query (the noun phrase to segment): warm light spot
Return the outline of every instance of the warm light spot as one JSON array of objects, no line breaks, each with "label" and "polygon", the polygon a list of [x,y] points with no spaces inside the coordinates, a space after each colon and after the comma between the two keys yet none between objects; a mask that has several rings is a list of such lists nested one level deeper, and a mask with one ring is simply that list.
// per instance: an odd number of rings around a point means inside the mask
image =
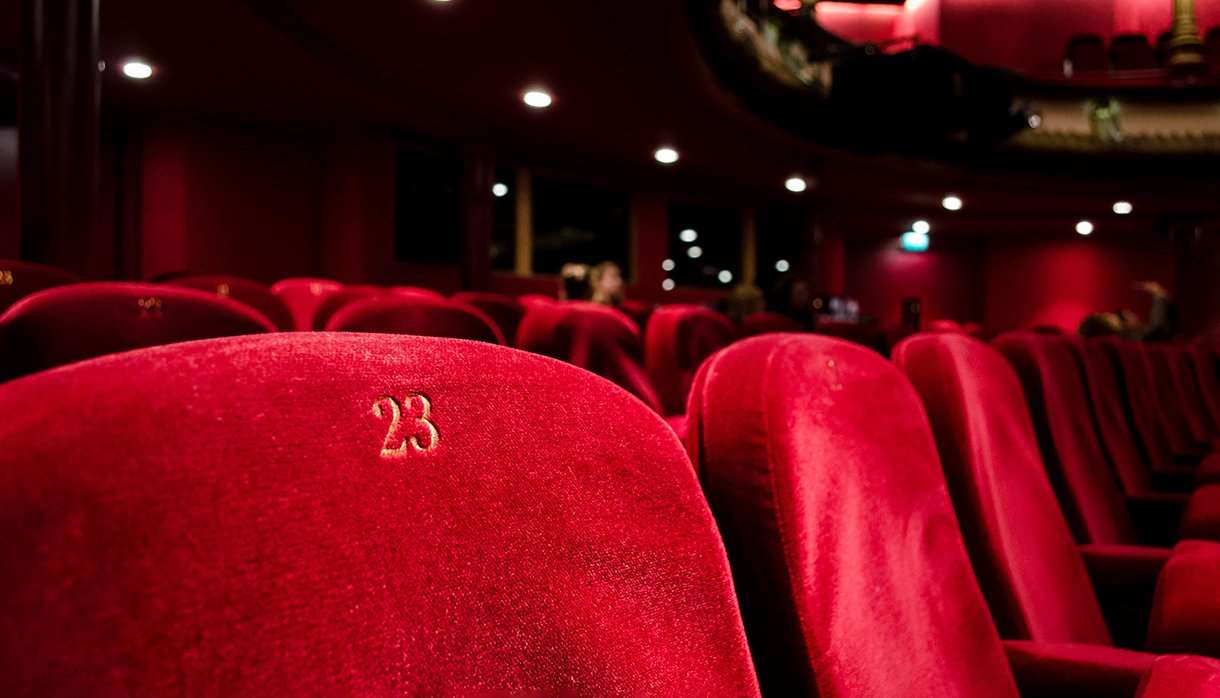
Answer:
[{"label": "warm light spot", "polygon": [[958,196],[954,194],[948,194],[942,200],[942,205],[946,210],[953,211],[960,211],[963,207],[963,200]]},{"label": "warm light spot", "polygon": [[676,163],[679,159],[679,154],[673,147],[664,146],[657,149],[654,154],[654,158],[660,163],[665,164],[671,164]]},{"label": "warm light spot", "polygon": [[777,9],[785,11],[793,11],[801,9],[802,4],[800,0],[774,0],[773,3]]},{"label": "warm light spot", "polygon": [[700,246],[691,246],[687,251],[688,256],[693,259],[697,259],[701,257],[703,252]]},{"label": "warm light spot", "polygon": [[696,231],[692,229],[685,229],[680,232],[679,237],[682,242],[687,243],[693,243],[698,239],[698,235]]},{"label": "warm light spot", "polygon": [[1133,212],[1133,205],[1127,201],[1118,201],[1113,204],[1113,212],[1118,215],[1127,215]]},{"label": "warm light spot", "polygon": [[775,264],[775,268],[777,272],[783,273],[787,272],[790,268],[790,263],[784,259],[779,259]]},{"label": "warm light spot", "polygon": [[493,195],[498,198],[503,198],[509,193],[509,189],[507,185],[503,183],[498,182],[493,184],[492,191]]},{"label": "warm light spot", "polygon": [[676,268],[676,262],[672,259],[665,259],[662,263],[662,269],[667,272],[672,271]]},{"label": "warm light spot", "polygon": [[666,278],[662,282],[661,286],[664,291],[673,291],[676,285],[673,279]]},{"label": "warm light spot", "polygon": [[927,235],[930,231],[930,224],[924,220],[917,220],[912,225],[911,230],[916,233]]},{"label": "warm light spot", "polygon": [[1076,224],[1075,229],[1078,234],[1083,236],[1087,236],[1093,233],[1095,229],[1094,224],[1087,220],[1081,220]]},{"label": "warm light spot", "polygon": [[129,60],[122,65],[122,73],[129,78],[137,80],[145,80],[150,78],[153,73],[153,69],[151,65],[145,62],[137,60]]},{"label": "warm light spot", "polygon": [[531,108],[542,109],[550,107],[553,102],[552,96],[544,90],[535,88],[525,92],[522,98],[525,104]]},{"label": "warm light spot", "polygon": [[801,193],[806,191],[808,184],[804,178],[799,176],[792,176],[785,181],[785,186],[788,191],[795,193]]}]

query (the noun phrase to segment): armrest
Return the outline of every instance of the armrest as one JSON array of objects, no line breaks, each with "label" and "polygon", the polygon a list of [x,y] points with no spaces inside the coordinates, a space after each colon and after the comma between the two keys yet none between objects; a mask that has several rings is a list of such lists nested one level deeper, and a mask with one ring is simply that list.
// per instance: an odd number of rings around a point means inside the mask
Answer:
[{"label": "armrest", "polygon": [[1172,546],[1178,539],[1179,526],[1190,495],[1175,493],[1143,493],[1126,496],[1129,511],[1136,528],[1141,543],[1148,545]]},{"label": "armrest", "polygon": [[1134,697],[1144,677],[1152,668],[1157,655],[1098,645],[1092,645],[1005,640],[1003,643],[1022,698],[1049,698],[1063,696],[1096,696],[1100,698]]},{"label": "armrest", "polygon": [[1079,549],[1108,626],[1116,644],[1125,647],[1142,647],[1151,613],[1160,575],[1171,555],[1171,549],[1134,546],[1102,545],[1081,545]]},{"label": "armrest", "polygon": [[1151,670],[1146,676],[1138,694],[1139,698],[1201,698],[1220,694],[1220,662],[1214,659],[1185,655],[1163,655],[1155,661]]},{"label": "armrest", "polygon": [[1184,541],[1174,548],[1172,556],[1163,569],[1157,588],[1148,633],[1147,647],[1152,651],[1190,653],[1220,657],[1220,595],[1216,591],[1216,580],[1220,578],[1220,543],[1200,541]]}]

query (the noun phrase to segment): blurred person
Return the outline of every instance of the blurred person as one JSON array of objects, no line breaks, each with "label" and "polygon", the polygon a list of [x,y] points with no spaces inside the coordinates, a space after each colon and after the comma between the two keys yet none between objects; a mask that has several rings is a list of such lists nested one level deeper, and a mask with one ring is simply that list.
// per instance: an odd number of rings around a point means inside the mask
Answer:
[{"label": "blurred person", "polygon": [[813,324],[812,304],[813,300],[808,284],[794,274],[786,273],[779,277],[766,295],[767,310],[783,315],[799,323],[804,327],[811,328]]},{"label": "blurred person", "polygon": [[592,294],[590,283],[590,269],[588,265],[576,263],[566,263],[561,269],[559,276],[559,287],[558,296],[561,301],[585,301],[590,299]]},{"label": "blurred person", "polygon": [[726,301],[725,313],[734,324],[741,325],[743,320],[747,317],[765,310],[765,302],[762,290],[752,284],[743,283],[734,287]]},{"label": "blurred person", "polygon": [[589,269],[588,276],[592,302],[617,307],[621,305],[625,298],[625,285],[620,267],[615,262],[605,261]]},{"label": "blurred person", "polygon": [[1138,315],[1129,309],[1091,314],[1079,324],[1078,333],[1084,337],[1115,336],[1136,341],[1160,341],[1168,339],[1174,334],[1176,323],[1176,310],[1166,289],[1155,281],[1142,281],[1134,284],[1135,289],[1149,294],[1152,298],[1152,305],[1147,323],[1141,321]]}]

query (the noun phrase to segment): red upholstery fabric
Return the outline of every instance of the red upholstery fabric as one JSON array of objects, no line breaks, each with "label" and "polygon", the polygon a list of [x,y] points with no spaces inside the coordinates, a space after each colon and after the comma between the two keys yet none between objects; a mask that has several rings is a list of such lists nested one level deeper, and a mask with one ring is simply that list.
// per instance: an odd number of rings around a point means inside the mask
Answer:
[{"label": "red upholstery fabric", "polygon": [[1134,696],[1146,673],[1151,670],[1158,656],[1154,654],[1095,645],[1042,643],[1023,641],[1005,640],[1004,645],[1022,698],[1078,698],[1082,696]]},{"label": "red upholstery fabric", "polygon": [[257,282],[232,276],[183,276],[167,281],[166,284],[208,291],[249,305],[264,315],[280,330],[292,330],[295,326],[294,318],[285,303],[266,286]]},{"label": "red upholstery fabric", "polygon": [[1,682],[11,695],[598,695],[757,696],[723,546],[681,445],[661,420],[612,384],[555,361],[485,344],[387,335],[281,334],[166,347],[105,358],[0,387],[0,537]]},{"label": "red upholstery fabric", "polygon": [[434,290],[425,288],[409,286],[394,286],[387,289],[387,293],[415,298],[421,298],[437,300],[441,300],[446,299],[444,295]]},{"label": "red upholstery fabric", "polygon": [[725,542],[761,683],[767,695],[872,696],[1000,696],[1016,694],[999,639],[970,568],[925,417],[909,384],[884,358],[858,345],[816,335],[769,335],[740,342],[712,356],[701,369],[687,414],[698,439],[688,442]]},{"label": "red upholstery fabric", "polygon": [[22,298],[39,291],[59,286],[75,283],[80,279],[65,270],[25,261],[0,259],[0,313]]},{"label": "red upholstery fabric", "polygon": [[960,334],[916,334],[895,346],[893,360],[906,373],[921,396],[931,422],[950,489],[974,566],[1002,636],[1054,643],[1110,644],[1110,636],[1067,523],[1058,507],[1039,454],[1036,439],[1019,380],[1002,355],[982,342]]},{"label": "red upholstery fabric", "polygon": [[454,338],[488,342],[501,345],[505,344],[503,336],[492,320],[479,310],[471,306],[442,298],[438,300],[421,295],[405,294],[391,294],[349,304],[334,313],[326,327],[326,331],[365,332]]},{"label": "red upholstery fabric", "polygon": [[1211,429],[1203,414],[1192,409],[1186,389],[1181,383],[1175,354],[1168,345],[1151,345],[1145,349],[1153,383],[1156,388],[1160,406],[1167,411],[1164,418],[1177,423],[1180,429],[1179,436],[1185,446],[1183,453],[1192,452],[1205,445],[1211,440]]},{"label": "red upholstery fabric", "polygon": [[1201,396],[1215,424],[1220,427],[1220,375],[1217,371],[1217,354],[1212,348],[1199,344],[1189,346],[1189,355],[1192,360],[1201,391]]},{"label": "red upholstery fabric", "polygon": [[776,313],[763,311],[749,315],[742,320],[741,327],[741,334],[746,337],[770,333],[778,333],[801,332],[805,329],[800,323],[786,316]]},{"label": "red upholstery fabric", "polygon": [[966,334],[961,325],[955,321],[946,319],[940,319],[929,322],[928,332]]},{"label": "red upholstery fabric", "polygon": [[162,285],[131,283],[84,283],[44,290],[19,301],[0,317],[0,379],[6,379],[98,356],[152,346],[208,338],[272,332],[276,329],[268,319],[249,306],[208,292]]},{"label": "red upholstery fabric", "polygon": [[1151,443],[1150,448],[1168,448],[1170,461],[1174,454],[1189,454],[1198,448],[1182,416],[1169,377],[1165,376],[1163,381],[1155,372],[1148,350],[1139,343],[1115,340],[1106,342],[1105,346],[1117,353],[1122,369],[1134,422],[1146,445]]},{"label": "red upholstery fabric", "polygon": [[619,310],[633,320],[642,333],[648,325],[651,317],[656,309],[654,305],[635,300],[628,299],[623,301],[619,306]]},{"label": "red upholstery fabric", "polygon": [[1209,444],[1220,433],[1220,429],[1213,420],[1202,394],[1202,388],[1194,369],[1194,363],[1185,347],[1174,345],[1162,345],[1154,349],[1153,357],[1162,367],[1162,374],[1169,373],[1172,387],[1177,396],[1188,425],[1196,441]]},{"label": "red upholstery fabric", "polygon": [[1195,656],[1167,655],[1158,658],[1146,676],[1138,694],[1138,698],[1220,698],[1220,661]]},{"label": "red upholstery fabric", "polygon": [[518,330],[517,344],[519,348],[566,361],[604,377],[626,389],[656,411],[661,412],[660,401],[641,364],[642,347],[638,329],[628,317],[610,307],[586,302],[558,302],[529,306]]},{"label": "red upholstery fabric", "polygon": [[479,309],[492,319],[500,330],[508,344],[515,345],[517,330],[525,311],[523,306],[516,300],[511,297],[493,293],[473,292],[462,292],[454,295],[453,300],[464,303]]},{"label": "red upholstery fabric", "polygon": [[1154,650],[1164,652],[1188,652],[1216,657],[1220,657],[1220,596],[1215,588],[1220,577],[1220,544],[1200,541],[1184,541],[1176,546],[1173,554],[1161,574],[1148,632],[1148,646]]},{"label": "red upholstery fabric", "polygon": [[524,294],[517,297],[517,300],[523,307],[528,308],[537,305],[548,305],[560,302],[553,297],[540,294]]},{"label": "red upholstery fabric", "polygon": [[693,377],[703,360],[716,351],[730,344],[736,337],[736,329],[725,316],[703,307],[688,305],[670,305],[653,312],[645,334],[645,366],[649,377],[658,394],[665,414],[672,415],[684,413]]},{"label": "red upholstery fabric", "polygon": [[314,313],[313,320],[313,330],[325,330],[333,315],[345,306],[384,295],[384,290],[377,287],[360,285],[361,286],[346,286],[341,290],[335,293],[327,295],[318,306]]},{"label": "red upholstery fabric", "polygon": [[313,322],[315,313],[326,298],[343,290],[343,285],[334,281],[312,278],[290,278],[277,282],[270,290],[288,306],[292,314],[295,328],[299,331],[307,331],[314,328]]}]

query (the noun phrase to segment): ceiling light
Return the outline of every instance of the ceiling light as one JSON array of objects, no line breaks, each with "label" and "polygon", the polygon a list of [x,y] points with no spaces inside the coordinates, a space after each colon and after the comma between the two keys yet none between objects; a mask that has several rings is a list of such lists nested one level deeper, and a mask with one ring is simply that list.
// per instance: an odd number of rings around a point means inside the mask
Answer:
[{"label": "ceiling light", "polygon": [[550,107],[553,102],[552,96],[546,91],[539,89],[532,89],[524,93],[522,99],[527,106],[537,109],[544,109]]},{"label": "ceiling light", "polygon": [[961,198],[954,194],[948,194],[942,200],[942,205],[946,210],[953,211],[960,211],[963,207],[963,202]]},{"label": "ceiling light", "polygon": [[1036,112],[1032,112],[1027,115],[1027,123],[1030,129],[1039,129],[1043,123],[1043,118],[1041,114]]},{"label": "ceiling light", "polygon": [[924,220],[917,220],[912,225],[911,231],[925,235],[930,232],[930,224]]},{"label": "ceiling light", "polygon": [[1118,201],[1113,204],[1113,212],[1118,215],[1127,215],[1133,212],[1133,205],[1127,201]]},{"label": "ceiling light", "polygon": [[721,270],[718,275],[718,279],[721,283],[726,284],[730,283],[733,279],[733,275],[731,271],[727,270]]},{"label": "ceiling light", "polygon": [[901,249],[907,252],[911,252],[920,253],[928,250],[930,243],[930,239],[928,234],[911,231],[902,234],[900,242]]},{"label": "ceiling light", "polygon": [[153,69],[151,65],[142,61],[136,60],[129,60],[122,65],[122,73],[129,78],[137,80],[144,80],[150,78],[153,73]]},{"label": "ceiling light", "polygon": [[509,193],[509,189],[507,185],[503,183],[498,182],[493,184],[492,191],[493,195],[498,198],[503,198]]},{"label": "ceiling light", "polygon": [[679,154],[674,148],[666,146],[657,149],[654,154],[656,161],[663,164],[671,164],[676,163],[679,159]]},{"label": "ceiling light", "polygon": [[672,259],[665,259],[662,263],[662,269],[665,271],[673,271],[676,267],[676,262]]},{"label": "ceiling light", "polygon": [[697,246],[692,246],[687,250],[687,254],[690,258],[695,259],[699,259],[702,255],[702,251],[701,247]]},{"label": "ceiling light", "polygon": [[806,191],[808,184],[804,178],[799,176],[792,176],[785,181],[785,186],[788,191],[795,193],[801,193]]},{"label": "ceiling light", "polygon": [[698,235],[696,231],[688,228],[681,231],[679,235],[680,240],[685,243],[693,243],[698,239]]},{"label": "ceiling light", "polygon": [[1076,224],[1075,229],[1078,234],[1083,236],[1087,236],[1093,233],[1095,229],[1094,224],[1087,220],[1081,220]]},{"label": "ceiling light", "polygon": [[790,269],[790,265],[788,261],[784,259],[780,259],[775,263],[775,267],[776,271],[782,273],[786,272]]},{"label": "ceiling light", "polygon": [[673,279],[666,278],[662,282],[661,286],[664,291],[671,291],[675,289],[676,284]]}]

